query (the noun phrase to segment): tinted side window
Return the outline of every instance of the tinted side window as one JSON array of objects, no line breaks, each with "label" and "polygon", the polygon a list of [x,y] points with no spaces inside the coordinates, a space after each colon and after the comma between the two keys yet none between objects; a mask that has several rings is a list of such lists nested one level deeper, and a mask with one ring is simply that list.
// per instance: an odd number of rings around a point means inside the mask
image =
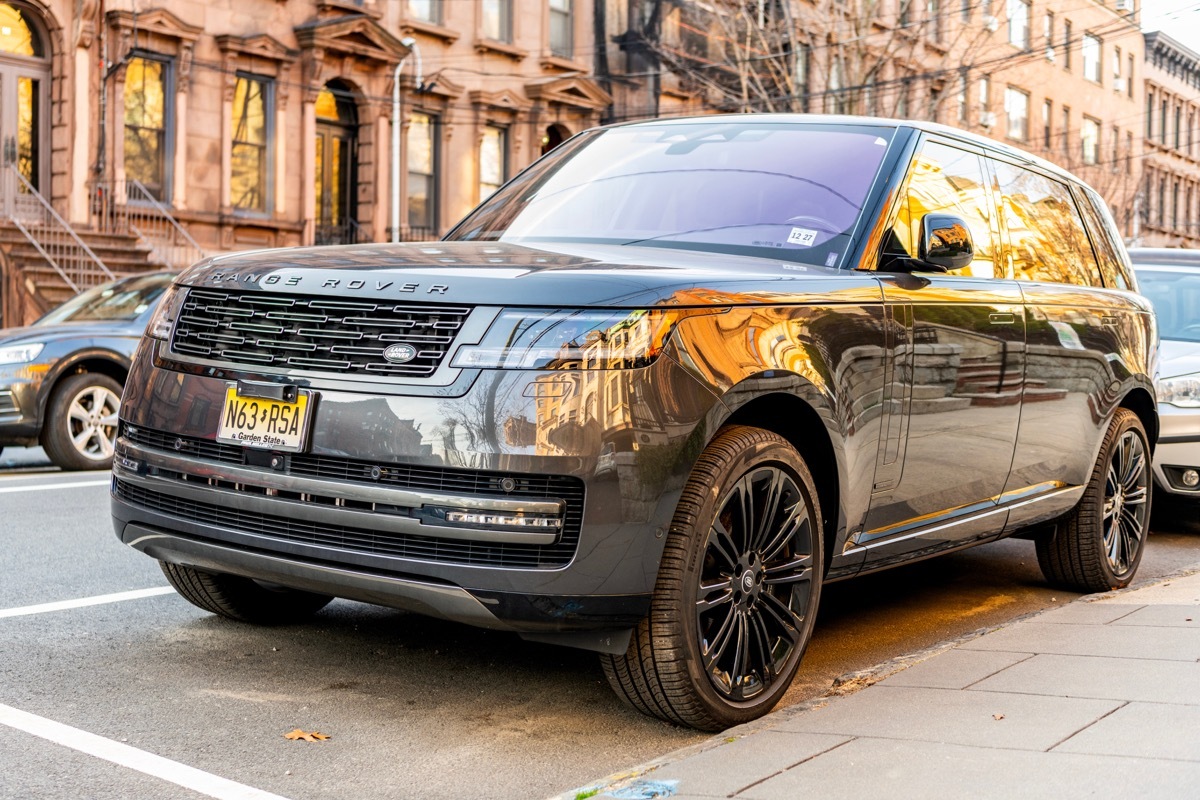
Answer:
[{"label": "tinted side window", "polygon": [[901,207],[894,234],[909,255],[916,256],[921,220],[927,214],[933,212],[953,214],[962,218],[970,229],[976,255],[971,264],[951,273],[979,277],[995,277],[995,251],[988,199],[988,185],[980,159],[977,155],[936,142],[926,140],[915,158],[910,174],[906,200]]},{"label": "tinted side window", "polygon": [[1102,286],[1099,269],[1079,213],[1068,188],[1065,184],[1035,172],[993,159],[1000,192],[1000,212],[1007,225],[1014,277],[1018,279],[1090,286]]},{"label": "tinted side window", "polygon": [[1080,204],[1093,236],[1093,241],[1106,287],[1127,290],[1134,290],[1134,283],[1130,277],[1129,270],[1123,258],[1124,247],[1116,231],[1116,226],[1103,199],[1091,189],[1084,189]]}]

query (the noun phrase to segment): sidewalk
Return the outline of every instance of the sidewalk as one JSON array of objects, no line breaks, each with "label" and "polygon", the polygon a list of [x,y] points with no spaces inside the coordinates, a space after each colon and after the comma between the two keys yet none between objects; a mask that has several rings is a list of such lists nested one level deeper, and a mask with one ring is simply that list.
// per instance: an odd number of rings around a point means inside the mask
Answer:
[{"label": "sidewalk", "polygon": [[1200,570],[1142,588],[1089,597],[930,652],[893,662],[850,683],[878,681],[850,695],[829,697],[788,708],[637,769],[559,796],[609,798],[737,798],[747,800],[778,800],[798,798],[961,798],[1192,797],[1200,796]]}]

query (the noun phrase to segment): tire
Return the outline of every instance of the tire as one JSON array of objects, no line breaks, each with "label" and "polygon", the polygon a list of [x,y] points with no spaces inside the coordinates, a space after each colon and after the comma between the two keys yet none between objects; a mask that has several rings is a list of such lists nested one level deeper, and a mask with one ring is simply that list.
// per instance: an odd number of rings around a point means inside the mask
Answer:
[{"label": "tire", "polygon": [[46,454],[54,464],[64,470],[99,470],[111,468],[113,449],[117,434],[122,386],[112,378],[99,373],[80,373],[66,378],[56,387],[48,405],[41,438]]},{"label": "tire", "polygon": [[626,654],[600,656],[607,679],[620,697],[640,712],[701,730],[714,731],[753,720],[767,713],[782,697],[792,681],[812,633],[821,586],[823,524],[815,484],[803,459],[782,437],[762,429],[733,425],[721,431],[701,454],[683,490],[669,532],[648,616],[638,624]]},{"label": "tire", "polygon": [[1056,528],[1052,534],[1037,539],[1036,548],[1040,567],[1048,581],[1060,588],[1088,593],[1108,591],[1126,586],[1132,581],[1141,559],[1149,526],[1151,507],[1150,449],[1144,428],[1136,414],[1126,409],[1118,409],[1105,434],[1096,463],[1079,504]]},{"label": "tire", "polygon": [[305,621],[330,602],[332,597],[283,587],[268,587],[251,579],[233,575],[212,573],[185,566],[159,561],[161,568],[174,589],[184,598],[197,607],[232,620],[261,625],[286,625]]}]

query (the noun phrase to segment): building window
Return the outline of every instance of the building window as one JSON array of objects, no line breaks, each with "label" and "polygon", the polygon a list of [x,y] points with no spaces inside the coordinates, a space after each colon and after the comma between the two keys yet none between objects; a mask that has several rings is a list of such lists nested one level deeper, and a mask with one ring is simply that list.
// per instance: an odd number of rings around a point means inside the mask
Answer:
[{"label": "building window", "polygon": [[407,192],[408,226],[419,234],[430,235],[435,234],[438,226],[437,215],[437,169],[438,155],[435,137],[436,118],[420,112],[410,115],[407,137]]},{"label": "building window", "polygon": [[1030,49],[1030,0],[1007,0],[1008,28],[1008,37],[1009,43],[1024,50]]},{"label": "building window", "polygon": [[1101,69],[1101,42],[1099,38],[1090,34],[1084,34],[1082,42],[1083,71],[1085,79],[1098,83],[1102,82]]},{"label": "building window", "polygon": [[1175,179],[1173,186],[1172,197],[1171,225],[1172,231],[1177,231],[1179,227],[1179,216],[1180,192],[1181,188],[1179,180]]},{"label": "building window", "polygon": [[965,71],[959,75],[959,87],[957,95],[957,120],[960,126],[966,127],[968,123],[969,90],[968,85],[968,78]]},{"label": "building window", "polygon": [[408,0],[407,5],[408,11],[408,15],[412,18],[435,24],[440,24],[442,19],[442,0]]},{"label": "building window", "polygon": [[795,91],[799,101],[799,110],[806,113],[809,109],[810,76],[811,48],[806,44],[800,44],[796,52],[795,65]]},{"label": "building window", "polygon": [[1195,139],[1194,129],[1195,127],[1195,114],[1194,110],[1189,110],[1187,125],[1187,151],[1188,155],[1193,155],[1194,151]]},{"label": "building window", "polygon": [[1112,63],[1113,73],[1112,77],[1114,90],[1119,92],[1124,90],[1124,86],[1121,82],[1122,78],[1121,72],[1122,66],[1122,62],[1121,51],[1119,47],[1114,47],[1113,59]]},{"label": "building window", "polygon": [[943,24],[941,6],[941,0],[927,0],[926,17],[932,26],[932,39],[936,42],[942,42],[944,29]]},{"label": "building window", "polygon": [[1061,113],[1060,135],[1062,144],[1063,156],[1069,163],[1070,153],[1070,108],[1063,105]]},{"label": "building window", "polygon": [[1052,145],[1052,100],[1046,99],[1043,104],[1043,146],[1048,151]]},{"label": "building window", "polygon": [[170,172],[173,161],[167,127],[173,93],[168,85],[170,77],[170,65],[167,61],[138,56],[129,60],[124,87],[124,164],[126,179],[139,181],[156,200],[167,201],[170,195]]},{"label": "building window", "polygon": [[1174,148],[1178,151],[1181,147],[1182,141],[1181,137],[1182,121],[1182,107],[1177,105],[1175,109],[1174,120]]},{"label": "building window", "polygon": [[1071,65],[1073,44],[1072,41],[1072,24],[1070,20],[1064,20],[1063,29],[1063,64],[1065,70],[1071,70]]},{"label": "building window", "polygon": [[507,179],[508,158],[507,131],[501,127],[489,125],[485,129],[480,145],[479,160],[480,177],[479,182],[479,201],[481,202],[495,192]]},{"label": "building window", "polygon": [[899,8],[898,12],[899,24],[902,28],[910,25],[912,21],[911,11],[912,5],[912,0],[899,0]]},{"label": "building window", "polygon": [[972,11],[976,0],[960,0],[960,17],[963,22],[970,22],[972,17]]},{"label": "building window", "polygon": [[981,112],[986,113],[990,104],[990,76],[984,75],[979,78],[979,100]]},{"label": "building window", "polygon": [[1135,59],[1134,55],[1131,53],[1127,55],[1127,68],[1128,66],[1126,77],[1127,82],[1126,87],[1126,92],[1129,98],[1134,98],[1134,87],[1133,83],[1134,79]]},{"label": "building window", "polygon": [[1081,128],[1082,156],[1084,165],[1094,165],[1098,163],[1100,141],[1100,121],[1084,116]]},{"label": "building window", "polygon": [[1145,116],[1146,122],[1145,135],[1146,139],[1151,139],[1153,134],[1153,121],[1155,98],[1155,94],[1153,90],[1147,90],[1146,97],[1146,107]]},{"label": "building window", "polygon": [[1119,139],[1119,129],[1114,127],[1112,131],[1112,158],[1110,166],[1111,171],[1115,173],[1119,172],[1120,166]]},{"label": "building window", "polygon": [[1132,131],[1127,131],[1126,140],[1125,163],[1125,170],[1126,174],[1130,174],[1132,171],[1133,136]]},{"label": "building window", "polygon": [[1023,142],[1028,140],[1029,118],[1029,93],[1013,87],[1007,87],[1005,94],[1005,111],[1007,119],[1007,136],[1012,139]]},{"label": "building window", "polygon": [[1167,183],[1165,175],[1159,179],[1158,186],[1157,223],[1160,228],[1165,227],[1166,213],[1165,214],[1166,202],[1166,185]]},{"label": "building window", "polygon": [[573,27],[572,0],[549,0],[549,33],[550,47],[552,54],[569,59],[573,53]]},{"label": "building window", "polygon": [[1165,97],[1161,99],[1160,106],[1159,140],[1162,145],[1166,146],[1168,139],[1167,135],[1169,122],[1168,118],[1169,102]]},{"label": "building window", "polygon": [[484,38],[507,43],[512,42],[512,5],[511,0],[480,0],[482,17],[482,34]]},{"label": "building window", "polygon": [[270,148],[273,137],[272,114],[272,83],[261,78],[239,75],[236,80],[233,104],[230,191],[230,200],[233,208],[247,211],[270,212],[271,165]]},{"label": "building window", "polygon": [[1046,51],[1046,58],[1050,60],[1054,60],[1054,47],[1055,15],[1053,11],[1047,11],[1044,17],[1044,36]]}]

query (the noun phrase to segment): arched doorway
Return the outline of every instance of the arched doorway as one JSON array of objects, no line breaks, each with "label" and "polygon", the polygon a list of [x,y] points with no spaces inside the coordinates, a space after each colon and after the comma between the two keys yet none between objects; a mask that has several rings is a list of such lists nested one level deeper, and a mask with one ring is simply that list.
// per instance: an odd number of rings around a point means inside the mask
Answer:
[{"label": "arched doorway", "polygon": [[366,240],[357,221],[357,184],[358,160],[357,155],[358,121],[352,90],[341,81],[330,81],[318,96],[315,108],[317,122],[315,172],[316,224],[315,243],[319,245],[353,243]]},{"label": "arched doorway", "polygon": [[0,2],[0,214],[22,213],[22,196],[29,197],[29,187],[44,192],[49,166],[49,123],[50,51],[47,37],[35,11],[21,2]]},{"label": "arched doorway", "polygon": [[542,139],[541,155],[545,155],[562,143],[571,136],[570,132],[564,125],[555,123],[547,127]]}]

